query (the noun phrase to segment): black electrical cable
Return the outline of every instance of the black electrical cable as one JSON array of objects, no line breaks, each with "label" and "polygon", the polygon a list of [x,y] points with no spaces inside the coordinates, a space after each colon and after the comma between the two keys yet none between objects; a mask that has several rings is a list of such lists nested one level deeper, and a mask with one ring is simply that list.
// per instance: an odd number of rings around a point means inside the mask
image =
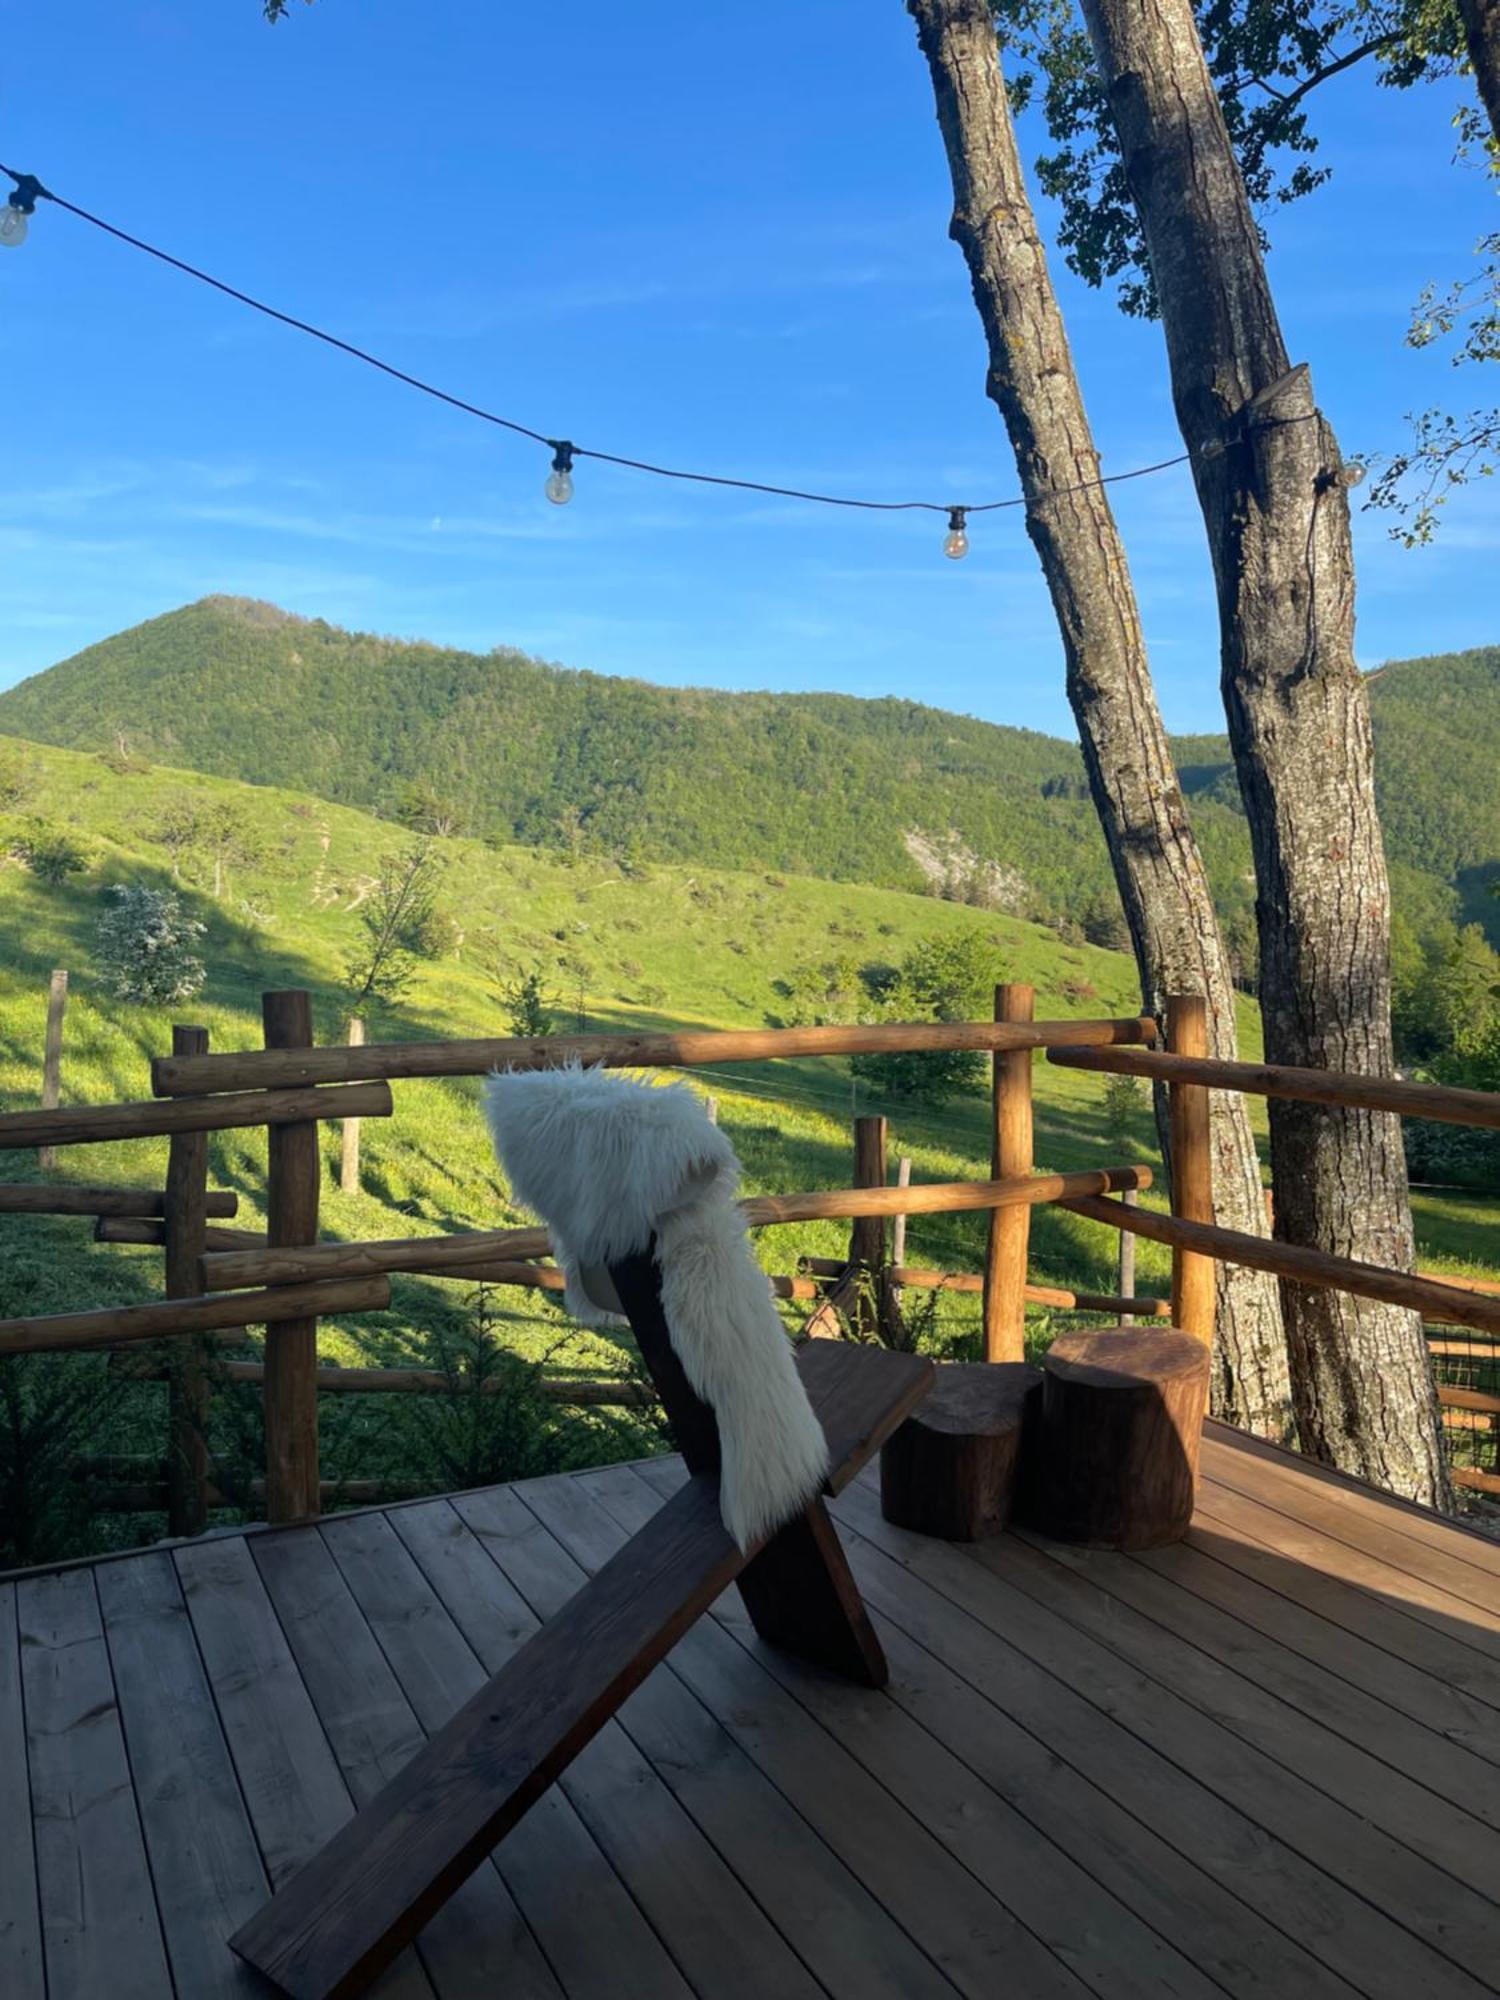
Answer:
[{"label": "black electrical cable", "polygon": [[[307,321],[279,309],[57,195],[37,180],[0,163],[0,172],[8,176],[29,205],[43,198],[102,232],[264,316],[305,335],[449,407],[553,450],[555,468],[580,457],[661,478],[851,509],[885,512],[923,511],[948,515],[951,524],[967,516],[1027,506],[1026,496],[963,504],[923,500],[887,501],[827,493],[662,465],[557,439],[455,395]],[[1055,499],[1148,476],[1188,463],[1195,454],[1185,451],[1155,463],[1049,490],[1038,499]],[[1272,421],[1309,421],[1310,416]]]}]

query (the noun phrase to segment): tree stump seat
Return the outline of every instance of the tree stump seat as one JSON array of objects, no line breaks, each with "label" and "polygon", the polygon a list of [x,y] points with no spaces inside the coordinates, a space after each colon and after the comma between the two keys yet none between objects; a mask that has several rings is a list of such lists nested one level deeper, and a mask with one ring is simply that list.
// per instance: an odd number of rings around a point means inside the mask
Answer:
[{"label": "tree stump seat", "polygon": [[925,1402],[889,1437],[881,1451],[882,1512],[889,1522],[916,1532],[953,1541],[975,1541],[1000,1532],[1008,1520],[1022,1458],[1023,1435],[1038,1417],[1043,1377],[1038,1369],[1019,1363],[941,1365]]},{"label": "tree stump seat", "polygon": [[1036,1458],[1034,1525],[1054,1539],[1116,1549],[1143,1549],[1182,1539],[1194,1509],[1201,1438],[1209,1393],[1210,1353],[1206,1343],[1176,1328],[1120,1327],[1059,1336],[1044,1359]]}]

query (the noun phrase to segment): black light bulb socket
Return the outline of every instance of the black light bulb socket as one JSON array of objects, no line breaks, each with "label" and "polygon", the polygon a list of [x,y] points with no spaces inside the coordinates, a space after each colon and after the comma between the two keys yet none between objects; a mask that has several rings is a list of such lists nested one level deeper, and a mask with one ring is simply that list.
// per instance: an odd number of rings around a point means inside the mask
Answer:
[{"label": "black light bulb socket", "polygon": [[573,467],[574,447],[570,441],[554,441],[550,441],[553,447],[552,470],[559,473],[570,473]]},{"label": "black light bulb socket", "polygon": [[958,506],[950,508],[948,525],[950,533],[964,533],[966,529],[966,520],[967,508]]},{"label": "black light bulb socket", "polygon": [[8,205],[26,215],[34,213],[37,200],[44,195],[46,191],[36,176],[28,174],[14,177],[15,185],[8,198]]}]

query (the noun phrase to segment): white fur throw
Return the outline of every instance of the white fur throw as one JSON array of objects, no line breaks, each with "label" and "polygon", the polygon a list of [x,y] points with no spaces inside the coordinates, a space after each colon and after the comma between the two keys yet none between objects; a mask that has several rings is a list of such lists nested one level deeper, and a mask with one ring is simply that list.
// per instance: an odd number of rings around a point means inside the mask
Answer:
[{"label": "white fur throw", "polygon": [[494,1073],[484,1084],[484,1106],[497,1154],[516,1199],[545,1220],[566,1279],[568,1308],[586,1325],[613,1318],[588,1291],[587,1272],[644,1250],[654,1235],[667,1330],[692,1388],[716,1413],[721,1449],[720,1506],[727,1529],[744,1551],[799,1512],[820,1487],[828,1467],[827,1443],[801,1383],[765,1277],[752,1254],[736,1198],[740,1172],[733,1149],[684,1085],[656,1086],[576,1063],[558,1069]]}]

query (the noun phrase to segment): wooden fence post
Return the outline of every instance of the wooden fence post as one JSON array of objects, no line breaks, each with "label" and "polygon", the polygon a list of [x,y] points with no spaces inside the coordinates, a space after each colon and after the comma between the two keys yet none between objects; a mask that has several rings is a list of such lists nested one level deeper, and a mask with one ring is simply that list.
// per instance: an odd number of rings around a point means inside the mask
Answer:
[{"label": "wooden fence post", "polygon": [[[264,1403],[267,1467],[267,1518],[272,1524],[315,1517],[320,1509],[316,1385],[317,1317],[281,1321],[266,1328]],[[275,1126],[268,1133],[267,1235],[270,1248],[309,1244],[317,1241],[321,1168],[318,1125],[310,1121]],[[311,996],[304,990],[263,993],[262,1008],[265,1047],[278,1049],[309,1048],[313,1044]]]},{"label": "wooden fence post", "polygon": [[[1171,1182],[1173,1214],[1191,1222],[1214,1223],[1209,1093],[1205,1086],[1175,1082],[1169,1086],[1169,1124],[1171,1143]],[[1214,1337],[1216,1313],[1216,1265],[1211,1256],[1177,1247],[1173,1252],[1172,1323],[1210,1345]],[[1166,1003],[1167,1048],[1173,1054],[1200,1057],[1208,1054],[1206,1003],[1200,996],[1171,996]]]},{"label": "wooden fence post", "polygon": [[[358,1194],[360,1187],[360,1145],[361,1123],[357,1118],[343,1121],[341,1141],[340,1190],[345,1195]],[[361,1017],[352,1016],[347,1025],[347,1044],[352,1047],[364,1046],[366,1040],[365,1023]]]},{"label": "wooden fence post", "polygon": [[[1136,1254],[1135,1249],[1136,1237],[1128,1231],[1121,1231],[1120,1235],[1118,1261],[1118,1293],[1122,1299],[1129,1300],[1135,1298]],[[1123,1192],[1121,1199],[1130,1207],[1138,1204],[1137,1190],[1131,1189]],[[1122,1308],[1120,1315],[1122,1324],[1132,1324],[1135,1316]]]},{"label": "wooden fence post", "polygon": [[[169,1346],[167,1466],[168,1534],[187,1537],[203,1532],[207,1516],[208,1456],[206,1436],[208,1383],[204,1365],[208,1346],[202,1338],[179,1338]],[[198,1291],[198,1261],[205,1250],[209,1135],[199,1131],[171,1136],[162,1209],[166,1298],[194,1297]],[[194,1056],[208,1053],[210,1036],[206,1027],[173,1025],[172,1055]]]},{"label": "wooden fence post", "polygon": [[[984,1359],[994,1362],[1016,1362],[1024,1358],[1024,1315],[1030,1220],[1030,1206],[1023,1205],[991,1212],[984,1270],[983,1311]],[[992,1057],[992,1177],[1001,1178],[1030,1174],[1035,1166],[1032,1091],[1032,1050],[995,1051]],[[1035,993],[1032,985],[1006,983],[994,988],[994,1017],[997,1022],[1029,1022],[1034,1019]]]},{"label": "wooden fence post", "polygon": [[[41,1108],[46,1111],[60,1105],[63,1027],[68,985],[67,969],[54,969],[50,976],[45,1036]],[[54,1169],[57,1163],[56,1148],[45,1145],[38,1149],[38,1166],[44,1171]]]},{"label": "wooden fence post", "polygon": [[[850,1259],[861,1275],[852,1314],[857,1332],[868,1338],[878,1330],[886,1260],[886,1221],[882,1216],[856,1218],[851,1225]],[[881,1115],[866,1115],[855,1118],[853,1181],[855,1187],[885,1187],[887,1176],[887,1120]]]},{"label": "wooden fence post", "polygon": [[[893,1217],[891,1249],[891,1261],[894,1266],[904,1266],[906,1262],[906,1238],[908,1217],[903,1213]],[[910,1156],[902,1156],[897,1162],[896,1185],[901,1188],[910,1187],[912,1163]]]}]

